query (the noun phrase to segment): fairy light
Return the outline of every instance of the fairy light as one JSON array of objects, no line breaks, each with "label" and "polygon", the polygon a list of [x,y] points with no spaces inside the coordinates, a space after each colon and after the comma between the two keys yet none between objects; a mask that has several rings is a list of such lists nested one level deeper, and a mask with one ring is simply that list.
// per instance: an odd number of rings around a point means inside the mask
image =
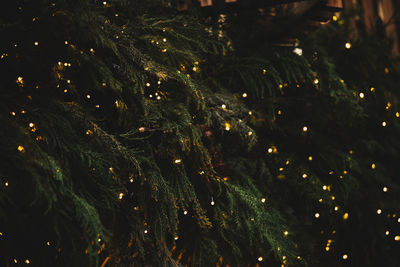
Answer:
[{"label": "fairy light", "polygon": [[382,212],[381,208],[380,210],[379,208],[377,211],[377,214],[381,214]]},{"label": "fairy light", "polygon": [[248,134],[248,136],[250,136],[254,133],[250,131],[249,131]]},{"label": "fairy light", "polygon": [[336,205],[334,208],[335,211],[338,211],[339,209],[338,205],[337,207]]},{"label": "fairy light", "polygon": [[345,48],[348,49],[350,49],[352,45],[351,44],[350,42],[346,42],[345,44]]},{"label": "fairy light", "polygon": [[21,152],[25,152],[25,148],[23,146],[19,145],[17,148],[18,151]]},{"label": "fairy light", "polygon": [[308,128],[309,127],[305,126],[302,128],[303,132],[307,132],[308,130]]},{"label": "fairy light", "polygon": [[35,46],[38,46],[39,44],[38,40],[37,42],[36,40],[34,43]]},{"label": "fairy light", "polygon": [[268,148],[267,152],[268,150],[268,153],[272,153],[273,151],[273,149],[272,148]]},{"label": "fairy light", "polygon": [[182,213],[185,215],[187,215],[188,212],[186,210]]},{"label": "fairy light", "polygon": [[26,264],[30,264],[30,260],[28,259],[26,259],[25,262]]},{"label": "fairy light", "polygon": [[364,96],[365,96],[363,92],[362,91],[359,95],[360,98],[364,98]]},{"label": "fairy light", "polygon": [[144,233],[147,234],[148,232],[147,228],[145,231],[144,229]]},{"label": "fairy light", "polygon": [[231,129],[231,125],[227,122],[225,122],[225,130],[228,131]]},{"label": "fairy light", "polygon": [[383,192],[387,192],[388,190],[388,188],[387,187],[383,187],[382,191],[383,189]]},{"label": "fairy light", "polygon": [[258,261],[261,262],[263,261],[263,257],[259,256],[261,257],[258,257]]},{"label": "fairy light", "polygon": [[322,188],[324,189],[322,190],[327,190],[329,188],[325,185],[324,184]]},{"label": "fairy light", "polygon": [[315,218],[319,218],[320,216],[320,214],[319,213],[315,213],[314,217],[315,215]]},{"label": "fairy light", "polygon": [[348,258],[348,255],[346,254],[345,254],[341,257],[345,260],[349,259]]},{"label": "fairy light", "polygon": [[374,163],[371,164],[371,169],[375,169],[376,168],[376,164]]},{"label": "fairy light", "polygon": [[391,233],[387,230],[386,232],[385,232],[386,237],[387,236]]},{"label": "fairy light", "polygon": [[180,159],[175,159],[174,162],[176,164],[178,164],[182,162],[182,160]]},{"label": "fairy light", "polygon": [[344,213],[343,218],[343,220],[347,220],[349,216],[349,213],[345,212],[347,213]]},{"label": "fairy light", "polygon": [[261,202],[264,203],[266,202],[266,198],[261,198]]},{"label": "fairy light", "polygon": [[320,82],[319,81],[316,77],[314,80],[314,84],[316,85]]},{"label": "fairy light", "polygon": [[224,104],[222,104],[221,107],[222,109],[226,109],[226,105]]},{"label": "fairy light", "polygon": [[308,158],[309,161],[312,161],[313,159],[312,155],[311,157],[310,155]]},{"label": "fairy light", "polygon": [[400,236],[398,235],[394,237],[395,242],[396,241],[400,241]]},{"label": "fairy light", "polygon": [[7,187],[9,186],[9,185],[8,181],[7,181],[3,184]]},{"label": "fairy light", "polygon": [[288,236],[289,232],[288,231],[284,231],[283,234],[286,236]]},{"label": "fairy light", "polygon": [[248,97],[247,96],[247,93],[243,93],[242,96],[244,98]]},{"label": "fairy light", "polygon": [[120,192],[122,193],[119,193],[118,199],[120,200],[124,197],[124,193]]},{"label": "fairy light", "polygon": [[383,127],[386,127],[387,126],[387,122],[383,121],[382,124]]},{"label": "fairy light", "polygon": [[305,179],[309,176],[305,173],[303,175],[302,173],[302,178]]},{"label": "fairy light", "polygon": [[213,197],[211,197],[211,202],[210,203],[213,207],[215,204],[215,203],[213,199]]},{"label": "fairy light", "polygon": [[180,237],[176,236],[175,235],[174,240],[178,240],[179,238]]}]

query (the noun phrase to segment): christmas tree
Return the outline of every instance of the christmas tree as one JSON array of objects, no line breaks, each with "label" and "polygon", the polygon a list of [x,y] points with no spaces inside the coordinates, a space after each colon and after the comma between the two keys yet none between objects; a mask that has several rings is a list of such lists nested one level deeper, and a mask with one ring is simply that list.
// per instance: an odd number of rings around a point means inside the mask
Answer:
[{"label": "christmas tree", "polygon": [[[391,40],[385,36],[384,25],[379,25],[373,36],[354,20],[360,15],[357,9],[333,18],[331,24],[311,29],[302,16],[291,13],[283,6],[273,6],[261,11],[256,8],[243,8],[219,14],[204,14],[199,4],[181,12],[174,1],[109,0],[104,2],[87,0],[32,0],[16,1],[6,0],[0,11],[0,126],[0,266],[32,265],[37,266],[369,266],[398,266],[400,262],[399,171],[400,149],[399,64],[390,52]],[[295,47],[283,45],[292,37],[298,38]],[[274,16],[266,15],[268,9]]]}]

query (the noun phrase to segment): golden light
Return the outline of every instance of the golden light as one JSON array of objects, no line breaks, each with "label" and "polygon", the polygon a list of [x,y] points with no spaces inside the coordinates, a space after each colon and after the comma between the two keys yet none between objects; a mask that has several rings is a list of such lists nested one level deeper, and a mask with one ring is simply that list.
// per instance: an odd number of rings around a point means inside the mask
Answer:
[{"label": "golden light", "polygon": [[314,84],[318,84],[319,82],[319,81],[316,77],[314,80]]},{"label": "golden light", "polygon": [[227,122],[225,122],[225,130],[228,131],[231,129],[231,125]]},{"label": "golden light", "polygon": [[360,98],[364,98],[364,96],[365,96],[363,92],[362,91],[359,95]]},{"label": "golden light", "polygon": [[121,200],[124,196],[124,193],[119,193],[118,198],[119,199]]},{"label": "golden light", "polygon": [[242,96],[244,98],[248,97],[247,96],[247,93],[243,93]]},{"label": "golden light", "polygon": [[267,202],[266,201],[266,198],[262,198],[261,201],[263,203]]},{"label": "golden light", "polygon": [[307,132],[308,131],[308,127],[306,126],[304,126],[302,130],[304,131],[302,132]]},{"label": "golden light", "polygon": [[182,162],[182,160],[180,159],[175,159],[174,162],[176,164],[178,164]]},{"label": "golden light", "polygon": [[263,261],[263,257],[259,257],[258,260],[259,262]]},{"label": "golden light", "polygon": [[381,208],[380,210],[379,208],[377,211],[377,214],[381,214],[382,212]]},{"label": "golden light", "polygon": [[383,121],[382,124],[383,127],[387,126],[387,122]]},{"label": "golden light", "polygon": [[18,151],[21,152],[25,152],[25,148],[23,146],[19,145],[17,148]]},{"label": "golden light", "polygon": [[396,241],[400,241],[400,236],[395,236],[394,239]]},{"label": "golden light", "polygon": [[226,109],[226,105],[224,104],[222,104],[221,107],[222,109]]},{"label": "golden light", "polygon": [[376,167],[375,163],[372,163],[371,165],[371,169],[375,169]]},{"label": "golden light", "polygon": [[320,214],[319,213],[315,213],[314,217],[315,215],[315,218],[319,218],[320,216]]},{"label": "golden light", "polygon": [[348,259],[348,255],[346,254],[344,254],[342,258],[345,260]]},{"label": "golden light", "polygon": [[302,176],[302,178],[306,179],[308,176],[308,175],[304,173]]},{"label": "golden light", "polygon": [[350,49],[352,45],[350,44],[352,43],[348,42],[345,44],[345,47],[346,49]]},{"label": "golden light", "polygon": [[284,231],[283,234],[286,236],[288,236],[289,232],[288,231]]},{"label": "golden light", "polygon": [[387,192],[388,190],[387,186],[386,188],[385,186],[382,190],[384,191],[382,192]]},{"label": "golden light", "polygon": [[335,211],[338,211],[339,209],[338,205],[337,207],[336,205],[334,208]]},{"label": "golden light", "polygon": [[343,220],[347,220],[349,216],[350,215],[346,212],[345,214],[344,212],[343,219]]}]

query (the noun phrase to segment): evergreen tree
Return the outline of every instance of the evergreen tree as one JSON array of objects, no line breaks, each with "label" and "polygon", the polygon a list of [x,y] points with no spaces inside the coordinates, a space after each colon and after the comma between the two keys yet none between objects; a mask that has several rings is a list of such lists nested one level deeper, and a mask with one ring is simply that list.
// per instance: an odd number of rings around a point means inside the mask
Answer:
[{"label": "evergreen tree", "polygon": [[[381,34],[368,36],[360,29],[359,35],[351,39],[347,20],[352,14],[317,30],[307,31],[300,18],[283,14],[267,20],[255,10],[243,10],[234,15],[206,18],[196,8],[183,14],[178,12],[173,2],[155,0],[147,1],[132,0],[88,1],[6,0],[0,12],[0,126],[0,229],[0,265],[68,266],[280,266],[397,266],[400,262],[400,223],[398,201],[400,189],[397,176],[400,144],[397,137],[400,133],[398,61],[389,55],[390,42]],[[297,49],[279,46],[280,40],[297,33],[299,41]]]}]

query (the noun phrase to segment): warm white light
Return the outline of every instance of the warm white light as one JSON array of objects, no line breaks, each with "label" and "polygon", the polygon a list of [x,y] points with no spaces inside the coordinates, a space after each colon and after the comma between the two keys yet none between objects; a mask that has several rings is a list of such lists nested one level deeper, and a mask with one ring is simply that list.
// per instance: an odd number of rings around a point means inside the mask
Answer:
[{"label": "warm white light", "polygon": [[300,48],[294,48],[293,52],[298,55],[301,56],[302,56],[303,52],[304,51]]},{"label": "warm white light", "polygon": [[387,235],[388,236],[390,232],[387,230],[385,233],[385,235]]},{"label": "warm white light", "polygon": [[307,132],[308,131],[308,127],[306,126],[303,127],[303,132]]},{"label": "warm white light", "polygon": [[259,257],[258,260],[258,261],[262,262],[260,261],[263,261],[263,257]]},{"label": "warm white light", "polygon": [[320,216],[320,214],[319,213],[315,213],[315,218],[319,218]]},{"label": "warm white light", "polygon": [[348,259],[348,255],[346,254],[344,254],[343,257],[344,260]]},{"label": "warm white light", "polygon": [[381,208],[380,210],[379,208],[377,211],[377,214],[381,214],[382,212]]},{"label": "warm white light", "polygon": [[226,109],[226,105],[224,104],[221,105],[222,109]]},{"label": "warm white light", "polygon": [[248,97],[247,96],[247,93],[243,93],[242,96],[244,98]]},{"label": "warm white light", "polygon": [[266,201],[266,198],[262,198],[261,201],[263,203],[267,202]]},{"label": "warm white light", "polygon": [[383,128],[384,127],[388,124],[384,121],[382,123]]},{"label": "warm white light", "polygon": [[386,188],[385,186],[383,189],[383,192],[387,192],[388,190],[387,186]]},{"label": "warm white light", "polygon": [[364,98],[365,94],[364,96],[364,93],[361,92],[359,95],[360,98]]},{"label": "warm white light", "polygon": [[348,41],[345,45],[346,50],[347,49],[350,49],[351,47],[351,43],[349,42]]},{"label": "warm white light", "polygon": [[307,175],[307,174],[304,173],[302,176],[305,180],[308,176]]}]

